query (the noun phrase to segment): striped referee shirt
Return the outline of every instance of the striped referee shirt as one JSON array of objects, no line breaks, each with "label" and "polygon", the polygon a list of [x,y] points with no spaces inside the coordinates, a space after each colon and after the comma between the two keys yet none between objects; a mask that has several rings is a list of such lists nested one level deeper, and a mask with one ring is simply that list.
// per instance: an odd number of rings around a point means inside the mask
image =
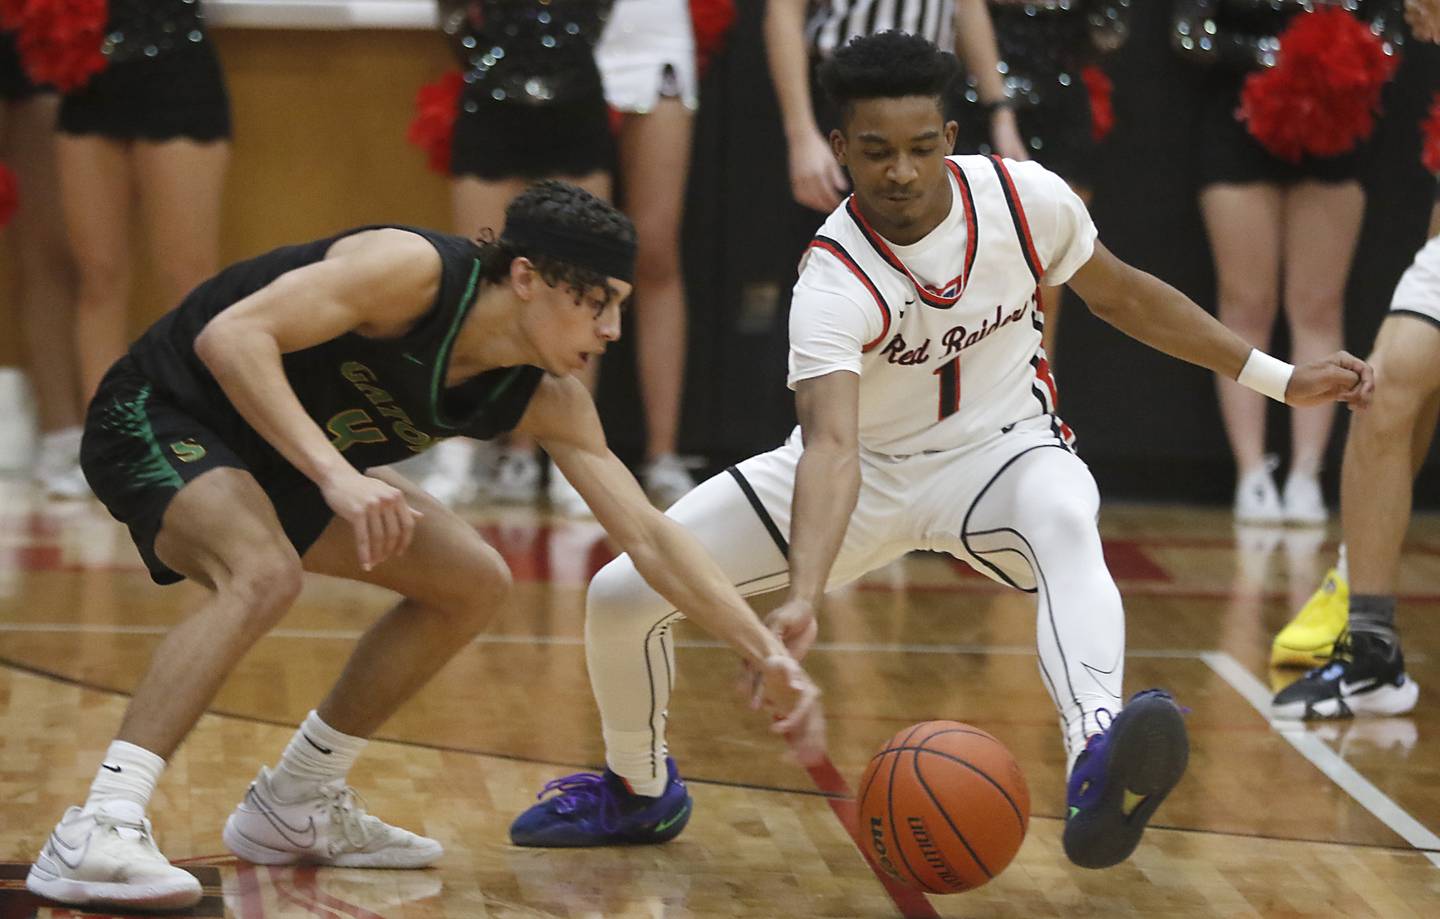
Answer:
[{"label": "striped referee shirt", "polygon": [[807,25],[806,33],[811,53],[822,60],[856,36],[867,36],[889,30],[897,30],[922,36],[943,50],[954,51],[952,24],[956,0],[818,0]]}]

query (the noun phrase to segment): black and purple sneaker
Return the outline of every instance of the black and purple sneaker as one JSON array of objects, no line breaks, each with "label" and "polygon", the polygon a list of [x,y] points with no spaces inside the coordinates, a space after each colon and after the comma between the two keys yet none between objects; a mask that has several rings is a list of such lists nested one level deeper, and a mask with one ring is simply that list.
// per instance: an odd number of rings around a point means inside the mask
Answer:
[{"label": "black and purple sneaker", "polygon": [[1091,736],[1070,774],[1067,797],[1068,812],[1063,834],[1064,851],[1074,864],[1088,868],[1107,868],[1122,862],[1135,850],[1147,824],[1163,800],[1180,781],[1188,761],[1188,740],[1182,712],[1168,693],[1153,688],[1135,694],[1104,733]]},{"label": "black and purple sneaker", "polygon": [[692,801],[672,759],[667,757],[668,782],[661,797],[647,797],[632,793],[622,779],[608,768],[601,774],[578,773],[548,782],[537,797],[542,801],[521,814],[510,826],[510,839],[515,845],[534,847],[589,847],[662,843],[674,838],[684,829],[692,811]]}]

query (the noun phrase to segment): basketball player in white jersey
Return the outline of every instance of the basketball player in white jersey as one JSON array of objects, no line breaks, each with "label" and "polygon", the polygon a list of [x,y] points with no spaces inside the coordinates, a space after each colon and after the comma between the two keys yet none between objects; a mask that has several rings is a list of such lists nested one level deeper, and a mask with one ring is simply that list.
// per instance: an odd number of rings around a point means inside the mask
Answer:
[{"label": "basketball player in white jersey", "polygon": [[[825,222],[802,262],[791,314],[790,384],[795,390],[800,426],[785,445],[707,481],[671,508],[746,594],[789,587],[787,599],[767,620],[798,657],[815,640],[821,595],[917,548],[948,552],[996,580],[1036,595],[1040,673],[1057,706],[1070,765],[1065,851],[1077,865],[1105,868],[1132,853],[1147,821],[1184,772],[1189,747],[1180,711],[1161,690],[1142,691],[1122,706],[1124,623],[1120,596],[1104,562],[1097,526],[1098,492],[1056,409],[1056,389],[1042,348],[1038,285],[1070,283],[1096,314],[1143,342],[1294,404],[1367,403],[1373,386],[1368,365],[1345,353],[1296,368],[1254,350],[1172,287],[1118,260],[1099,244],[1087,210],[1061,179],[1038,165],[974,156],[948,157],[958,128],[942,119],[941,93],[954,71],[954,60],[920,37],[890,31],[850,42],[822,68],[822,81],[843,118],[830,143],[856,190]],[[561,847],[664,840],[680,832],[691,806],[663,739],[671,681],[653,677],[674,672],[669,626],[683,614],[645,584],[629,558],[621,556],[595,576],[588,595],[587,656],[607,748],[607,771],[551,782],[555,794],[520,816],[510,830],[516,844]]]}]

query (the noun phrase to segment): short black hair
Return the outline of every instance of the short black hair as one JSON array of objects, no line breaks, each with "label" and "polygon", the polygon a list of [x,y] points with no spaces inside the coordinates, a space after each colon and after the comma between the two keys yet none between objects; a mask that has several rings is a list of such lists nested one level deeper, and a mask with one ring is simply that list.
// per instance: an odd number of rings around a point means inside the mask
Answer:
[{"label": "short black hair", "polygon": [[873,35],[856,37],[839,49],[819,69],[819,81],[828,97],[838,110],[843,123],[850,118],[855,102],[868,99],[916,96],[934,96],[943,111],[942,97],[958,73],[958,63],[953,55],[942,51],[922,37],[898,31],[885,31]]},{"label": "short black hair", "polygon": [[[580,187],[555,179],[546,179],[532,185],[512,200],[506,209],[506,223],[517,217],[623,243],[634,247],[637,233],[630,219],[609,203]],[[494,231],[487,228],[480,235],[481,280],[487,283],[498,283],[506,277],[515,258],[524,257],[530,260],[547,284],[570,286],[579,295],[591,288],[607,286],[608,277],[593,269],[572,264],[548,255],[531,252],[502,233],[496,238]]]}]

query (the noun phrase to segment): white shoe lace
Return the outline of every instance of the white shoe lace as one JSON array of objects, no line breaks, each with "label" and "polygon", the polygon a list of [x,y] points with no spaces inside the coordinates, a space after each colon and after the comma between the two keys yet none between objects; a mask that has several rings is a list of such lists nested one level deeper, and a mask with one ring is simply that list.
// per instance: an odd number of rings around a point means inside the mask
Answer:
[{"label": "white shoe lace", "polygon": [[[331,826],[338,827],[342,839],[353,851],[364,851],[373,839],[389,828],[380,819],[368,814],[366,805],[362,796],[349,785],[335,786],[321,786],[320,791],[329,812]],[[330,855],[340,854],[340,838],[331,838],[329,845]]]},{"label": "white shoe lace", "polygon": [[110,834],[140,850],[140,854],[146,858],[168,863],[168,859],[160,851],[154,840],[152,826],[148,818],[143,818],[138,822],[115,816],[102,810],[97,810],[91,816],[95,823],[98,832]]}]

